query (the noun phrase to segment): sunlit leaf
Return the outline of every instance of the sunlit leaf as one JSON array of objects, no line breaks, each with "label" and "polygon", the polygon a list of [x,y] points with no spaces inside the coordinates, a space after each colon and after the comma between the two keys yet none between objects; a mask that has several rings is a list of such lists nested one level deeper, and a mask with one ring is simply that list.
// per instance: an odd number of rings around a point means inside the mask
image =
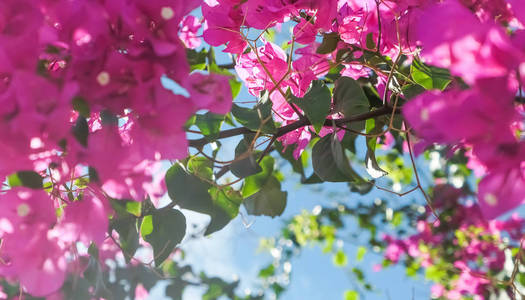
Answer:
[{"label": "sunlit leaf", "polygon": [[150,218],[146,218],[141,227],[141,232],[143,239],[153,247],[155,265],[160,266],[169,256],[173,250],[183,239],[186,231],[186,220],[184,216],[180,211],[173,209],[160,209],[152,214]]},{"label": "sunlit leaf", "polygon": [[451,81],[451,77],[450,72],[446,69],[436,67],[427,65],[417,59],[412,62],[411,69],[411,74],[414,81],[426,89],[429,90],[435,89],[444,90],[448,85]]},{"label": "sunlit leaf", "polygon": [[331,94],[329,89],[322,81],[318,80],[314,80],[306,94],[302,98],[298,98],[292,95],[292,102],[301,108],[304,112],[318,134],[323,126],[326,119],[330,112],[331,98]]}]

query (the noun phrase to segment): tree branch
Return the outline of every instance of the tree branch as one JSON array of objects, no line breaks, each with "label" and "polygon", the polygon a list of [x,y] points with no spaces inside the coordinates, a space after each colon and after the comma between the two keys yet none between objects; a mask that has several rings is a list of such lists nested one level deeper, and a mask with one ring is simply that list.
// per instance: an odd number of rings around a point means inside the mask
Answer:
[{"label": "tree branch", "polygon": [[[332,127],[334,121],[337,127],[350,123],[362,121],[379,116],[390,114],[394,112],[392,107],[387,106],[365,113],[335,120],[329,119],[325,120],[324,126],[328,127]],[[295,130],[312,124],[308,119],[303,119],[279,128],[274,135],[277,138]],[[237,128],[221,131],[218,135],[218,139],[222,139],[249,133],[255,133],[257,132],[244,127]],[[200,149],[210,142],[207,138],[204,137],[199,139],[189,140],[189,146]],[[399,113],[400,109],[396,107],[395,114]]]}]

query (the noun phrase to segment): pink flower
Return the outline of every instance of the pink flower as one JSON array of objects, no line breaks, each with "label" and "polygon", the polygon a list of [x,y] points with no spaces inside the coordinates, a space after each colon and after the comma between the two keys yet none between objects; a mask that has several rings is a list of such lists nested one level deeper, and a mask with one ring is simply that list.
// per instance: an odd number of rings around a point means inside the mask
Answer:
[{"label": "pink flower", "polygon": [[66,273],[66,260],[64,256],[64,250],[59,247],[56,240],[48,236],[48,226],[42,223],[31,227],[24,227],[17,230],[16,234],[5,237],[2,250],[2,260],[8,263],[0,268],[0,274],[11,277],[14,276],[18,279],[26,291],[32,295],[39,297],[50,294],[58,290],[62,285],[65,279]]},{"label": "pink flower", "polygon": [[[423,46],[423,55],[432,64],[451,69],[453,74],[461,76],[470,84],[480,77],[493,77],[506,75],[509,69],[517,67],[524,54],[514,47],[502,28],[498,25],[491,26],[490,22],[483,23],[468,9],[456,1],[447,1],[443,3],[434,5],[425,10],[417,27],[419,31],[417,35]],[[439,37],[434,34],[440,32]]]},{"label": "pink flower", "polygon": [[259,96],[259,93],[263,90],[271,91],[276,88],[275,84],[281,80],[288,70],[288,66],[286,53],[278,46],[270,42],[265,42],[264,46],[257,48],[257,54],[253,52],[253,51],[239,56],[235,68],[238,75],[245,83],[250,93],[255,96]]},{"label": "pink flower", "polygon": [[359,64],[345,64],[344,67],[346,67],[342,70],[341,75],[342,76],[350,77],[356,80],[360,78],[361,77],[368,77],[370,73],[369,69]]},{"label": "pink flower", "polygon": [[149,294],[149,293],[144,287],[142,284],[138,284],[135,289],[135,300],[145,300],[148,298]]},{"label": "pink flower", "polygon": [[503,172],[490,173],[482,179],[478,187],[478,196],[480,207],[485,217],[492,219],[522,204],[525,202],[525,176],[523,172],[520,168],[514,168]]},{"label": "pink flower", "polygon": [[316,36],[317,32],[316,27],[311,22],[304,20],[306,19],[301,19],[301,21],[294,27],[293,32],[295,39],[295,41],[301,44],[309,44],[315,41]]},{"label": "pink flower", "polygon": [[434,298],[439,298],[443,296],[445,292],[445,289],[443,285],[439,284],[434,284],[431,288],[431,297]]},{"label": "pink flower", "polygon": [[509,0],[507,1],[511,4],[511,8],[515,16],[521,23],[525,25],[525,4],[523,1],[517,0]]},{"label": "pink flower", "polygon": [[[414,99],[406,104],[403,109],[403,114],[410,124],[420,136],[432,142],[445,143],[457,143],[463,140],[467,142],[478,142],[490,139],[509,133],[510,124],[516,115],[512,102],[512,94],[506,92],[505,79],[501,77],[501,80],[495,79],[479,82],[479,88],[468,90],[452,90],[441,93],[436,91],[428,92]],[[500,90],[499,96],[493,95],[491,91]]]},{"label": "pink flower", "polygon": [[88,247],[92,241],[98,246],[102,245],[105,239],[109,224],[108,219],[108,210],[100,199],[95,196],[85,192],[83,199],[74,202],[66,207],[64,212],[65,216],[64,220],[60,223],[59,227],[61,232],[60,238],[63,240],[68,240],[73,243],[77,241],[81,241]]},{"label": "pink flower", "polygon": [[479,276],[473,276],[467,271],[465,272],[461,272],[459,278],[456,283],[456,290],[460,291],[460,292],[468,294],[478,294],[483,287],[483,285],[489,284],[491,282],[487,279],[483,278]]},{"label": "pink flower", "polygon": [[374,272],[378,272],[382,270],[382,265],[380,264],[374,264],[372,268],[372,269]]},{"label": "pink flower", "polygon": [[198,30],[201,28],[201,21],[194,16],[191,15],[184,17],[181,23],[181,28],[179,34],[180,39],[181,39],[187,48],[193,49],[198,48],[201,44],[201,39],[197,35]]},{"label": "pink flower", "polygon": [[195,99],[194,104],[197,109],[206,109],[214,113],[221,114],[226,114],[231,110],[232,102],[232,95],[229,82],[230,78],[228,76],[211,73],[207,75],[195,72],[191,74],[187,82],[187,88],[191,96],[191,99]]},{"label": "pink flower", "polygon": [[13,188],[0,197],[0,219],[1,223],[0,230],[0,235],[11,234],[16,234],[21,229],[31,226],[39,226],[39,224],[43,224],[49,227],[56,222],[56,218],[55,211],[52,199],[43,190],[35,190],[19,187],[21,188]]},{"label": "pink flower", "polygon": [[237,46],[229,48],[234,49],[234,53],[242,53],[246,44],[240,33],[240,27],[244,19],[240,10],[234,7],[232,3],[227,3],[227,1],[222,1],[217,5],[212,7],[207,4],[202,5],[202,11],[205,21],[203,36],[204,40],[209,44],[213,46],[219,46],[227,43],[229,44],[233,43]]},{"label": "pink flower", "polygon": [[[193,110],[192,106],[188,99],[175,95],[168,91],[159,87],[157,96],[164,101],[148,113],[141,114],[135,118],[129,119],[132,124],[130,134],[132,141],[132,151],[138,154],[140,158],[156,160],[163,159],[179,159],[187,156],[187,141],[183,126],[190,116]],[[209,91],[203,91],[204,94]]]}]

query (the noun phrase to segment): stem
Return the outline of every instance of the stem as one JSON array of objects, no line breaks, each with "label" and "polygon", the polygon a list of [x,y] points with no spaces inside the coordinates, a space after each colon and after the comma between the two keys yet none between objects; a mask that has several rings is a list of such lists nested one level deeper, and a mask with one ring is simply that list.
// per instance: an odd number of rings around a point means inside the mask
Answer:
[{"label": "stem", "polygon": [[[350,123],[362,121],[379,116],[386,115],[393,113],[399,113],[400,109],[396,108],[395,110],[391,107],[385,106],[375,110],[361,114],[349,117],[338,119],[326,119],[324,125],[327,127],[332,127],[334,121],[336,126],[341,126]],[[311,125],[311,122],[307,119],[302,119],[295,122],[279,128],[274,135],[277,139],[278,138],[288,133],[303,127]],[[221,131],[218,135],[218,139],[227,138],[250,133],[256,133],[256,131],[243,127],[231,129]],[[200,149],[210,142],[205,137],[199,139],[189,140],[189,146]]]}]

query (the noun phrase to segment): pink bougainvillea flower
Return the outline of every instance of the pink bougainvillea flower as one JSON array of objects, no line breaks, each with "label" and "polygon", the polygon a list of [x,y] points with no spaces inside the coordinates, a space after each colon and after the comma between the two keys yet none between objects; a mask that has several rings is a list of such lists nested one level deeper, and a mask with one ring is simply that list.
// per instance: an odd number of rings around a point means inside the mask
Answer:
[{"label": "pink bougainvillea flower", "polygon": [[237,46],[233,48],[240,51],[233,52],[239,54],[243,51],[246,44],[240,33],[240,27],[244,19],[240,10],[234,7],[233,3],[231,4],[226,1],[222,1],[213,7],[205,3],[202,7],[202,11],[205,21],[203,36],[204,40],[209,44],[213,46],[219,46],[228,43],[235,43]]},{"label": "pink bougainvillea flower", "polygon": [[511,5],[511,7],[512,11],[517,19],[524,25],[525,25],[525,4],[523,1],[517,0],[508,0],[508,1]]},{"label": "pink bougainvillea flower", "polygon": [[185,17],[184,17],[181,23],[181,28],[179,32],[179,37],[183,42],[187,48],[193,49],[198,48],[201,44],[201,39],[197,35],[200,28],[202,24],[200,20],[194,16],[190,15]]},{"label": "pink bougainvillea flower", "polygon": [[[500,136],[510,130],[509,122],[517,117],[512,103],[513,97],[511,93],[506,91],[505,79],[501,77],[501,80],[495,79],[488,80],[479,85],[480,89],[462,90],[451,90],[443,93],[435,91],[427,92],[407,103],[403,108],[403,114],[410,124],[420,136],[432,142],[445,143],[457,143],[463,140],[470,142],[479,142]],[[496,91],[500,87],[500,93],[497,98],[492,91]]]},{"label": "pink bougainvillea flower", "polygon": [[135,298],[133,299],[140,300],[145,300],[148,298],[149,294],[147,290],[146,290],[142,284],[138,284],[135,289]]},{"label": "pink bougainvillea flower", "polygon": [[232,94],[229,82],[231,78],[228,76],[210,73],[206,75],[194,72],[189,77],[186,86],[191,96],[191,99],[199,99],[193,102],[193,103],[197,109],[206,109],[214,113],[221,114],[226,114],[231,110],[232,102]]},{"label": "pink bougainvillea flower", "polygon": [[285,52],[278,46],[270,42],[265,42],[264,46],[262,46],[256,49],[257,53],[256,55],[253,51],[239,56],[235,68],[237,74],[245,83],[250,93],[255,96],[259,96],[260,92],[266,89],[270,91],[274,88],[276,83],[285,75],[288,69],[287,57]]},{"label": "pink bougainvillea flower", "polygon": [[524,203],[525,203],[525,176],[522,170],[518,166],[506,172],[501,172],[491,173],[484,177],[479,184],[478,189],[478,196],[479,204],[484,215],[490,219],[497,217],[506,212]]},{"label": "pink bougainvillea flower", "polygon": [[49,227],[57,221],[53,202],[46,192],[39,190],[34,190],[27,188],[14,188],[0,196],[0,217],[1,223],[0,234],[15,234],[19,229],[34,225],[43,224]]},{"label": "pink bougainvillea flower", "polygon": [[4,237],[2,252],[2,260],[8,263],[0,268],[0,273],[9,276],[16,276],[26,291],[32,295],[37,296],[43,296],[53,293],[61,287],[65,279],[66,273],[66,260],[64,256],[64,250],[60,248],[55,238],[51,238],[48,232],[49,225],[42,223],[27,227],[21,227],[16,233]]},{"label": "pink bougainvillea flower", "polygon": [[102,245],[106,237],[106,234],[108,230],[108,210],[105,206],[104,202],[96,196],[85,193],[83,199],[74,202],[66,207],[64,210],[65,219],[60,222],[61,239],[65,241],[67,236],[70,242],[82,241],[84,245],[89,246],[92,241],[97,245]]},{"label": "pink bougainvillea flower", "polygon": [[301,44],[309,44],[315,41],[317,32],[316,27],[311,22],[304,20],[306,19],[301,19],[301,21],[294,27],[293,32],[295,39],[295,41]]}]

